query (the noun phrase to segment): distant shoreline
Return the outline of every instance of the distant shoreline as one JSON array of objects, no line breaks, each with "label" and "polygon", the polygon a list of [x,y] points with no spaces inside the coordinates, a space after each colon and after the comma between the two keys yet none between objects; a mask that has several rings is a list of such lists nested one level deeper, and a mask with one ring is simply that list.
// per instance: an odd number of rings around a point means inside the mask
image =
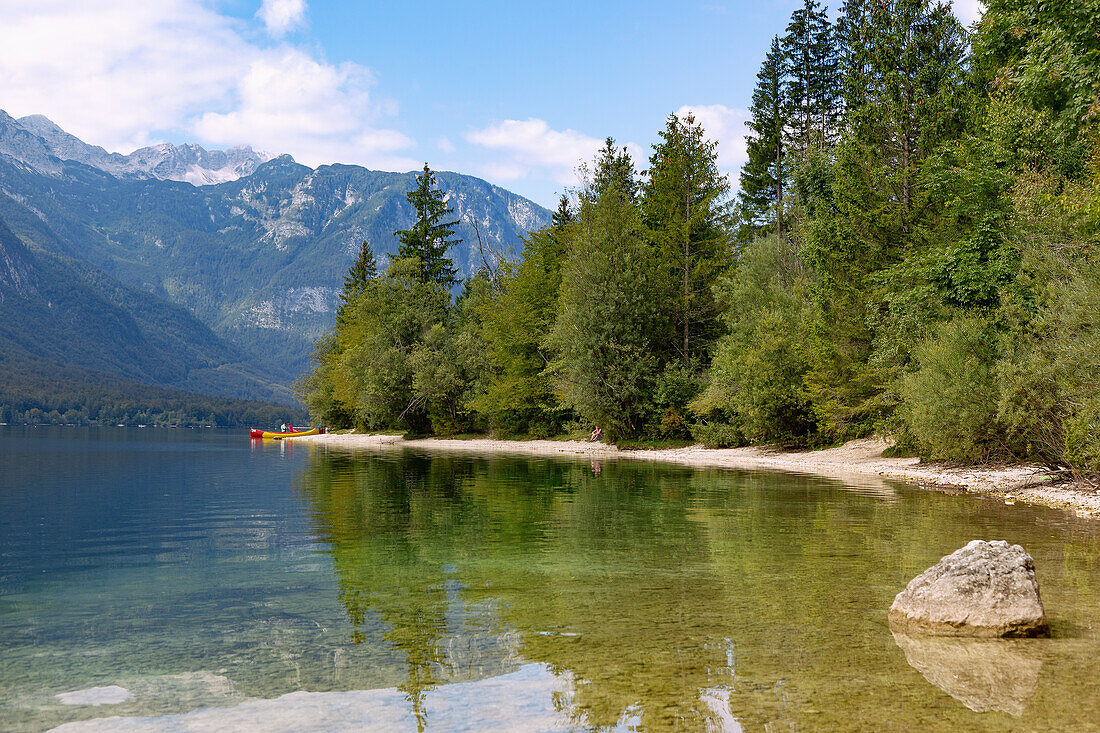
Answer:
[{"label": "distant shoreline", "polygon": [[408,440],[396,435],[362,434],[327,434],[297,438],[293,440],[349,450],[382,450],[405,449],[486,454],[509,454],[659,461],[691,466],[806,473],[842,479],[898,479],[932,489],[960,490],[1003,498],[1008,503],[1017,502],[1071,510],[1082,516],[1100,519],[1100,493],[1080,484],[1053,481],[1050,473],[1041,467],[1028,465],[964,466],[939,463],[923,463],[915,457],[883,457],[889,442],[879,438],[858,439],[835,448],[815,451],[786,451],[768,447],[750,447],[727,449],[709,449],[699,445],[672,449],[624,450],[601,443],[547,440],[514,441],[485,438],[463,439],[429,438]]}]

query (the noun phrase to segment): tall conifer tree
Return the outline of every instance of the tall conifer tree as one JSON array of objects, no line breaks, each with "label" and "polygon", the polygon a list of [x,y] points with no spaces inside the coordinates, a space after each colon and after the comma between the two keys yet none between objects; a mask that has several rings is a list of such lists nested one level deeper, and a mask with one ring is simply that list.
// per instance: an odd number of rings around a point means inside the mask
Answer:
[{"label": "tall conifer tree", "polygon": [[835,140],[835,128],[838,96],[837,63],[832,30],[825,8],[814,0],[804,0],[803,6],[793,12],[782,45],[786,57],[788,78],[787,85],[789,147],[803,158],[812,147],[823,149]]},{"label": "tall conifer tree", "polygon": [[[599,198],[606,189],[614,188],[618,194],[631,203],[635,201],[638,187],[635,178],[634,162],[625,147],[619,148],[612,137],[607,137],[593,164],[593,169],[587,173],[589,180],[582,195],[592,199]],[[582,170],[588,171],[588,165],[583,165]]]},{"label": "tall conifer tree", "polygon": [[351,266],[344,280],[344,286],[340,296],[341,303],[337,313],[337,318],[341,319],[351,301],[366,289],[369,282],[377,277],[377,264],[371,248],[367,241],[363,241],[358,256]]},{"label": "tall conifer tree", "polygon": [[702,127],[690,113],[683,120],[674,114],[669,117],[651,156],[647,182],[643,185],[641,204],[645,223],[656,243],[676,292],[673,309],[676,332],[673,351],[678,352],[686,367],[694,356],[705,356],[716,333],[718,321],[711,289],[717,276],[730,260],[730,221],[729,182],[717,167],[717,143],[706,138]]},{"label": "tall conifer tree", "polygon": [[560,230],[567,225],[576,221],[576,216],[569,199],[567,195],[561,194],[557,210],[552,215],[552,221],[551,226],[556,230]]},{"label": "tall conifer tree", "polygon": [[841,8],[834,35],[837,50],[839,89],[843,106],[845,111],[858,109],[865,104],[867,97],[867,89],[871,76],[870,45],[871,41],[869,0],[845,0]]},{"label": "tall conifer tree", "polygon": [[399,257],[417,257],[420,261],[420,273],[419,278],[421,282],[436,282],[448,288],[456,283],[456,271],[452,261],[447,254],[450,248],[463,240],[452,237],[459,220],[445,221],[454,212],[446,203],[442,193],[436,186],[435,174],[425,162],[423,173],[417,177],[417,187],[407,193],[406,198],[416,211],[416,220],[410,229],[393,232],[400,242]]},{"label": "tall conifer tree", "polygon": [[787,112],[784,57],[780,42],[776,36],[759,72],[750,110],[751,119],[746,123],[751,133],[746,137],[748,159],[740,175],[740,207],[744,218],[757,230],[772,224],[779,235],[784,233],[784,199],[786,182],[789,175],[785,165],[786,148],[784,138]]}]

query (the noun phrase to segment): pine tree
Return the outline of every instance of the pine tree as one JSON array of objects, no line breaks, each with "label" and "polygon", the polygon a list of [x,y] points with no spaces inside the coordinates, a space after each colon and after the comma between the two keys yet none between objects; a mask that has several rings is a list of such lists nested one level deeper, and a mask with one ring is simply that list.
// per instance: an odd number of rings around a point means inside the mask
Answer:
[{"label": "pine tree", "polygon": [[557,210],[552,215],[552,227],[556,230],[560,230],[567,225],[576,222],[576,216],[569,199],[565,194],[561,194]]},{"label": "pine tree", "polygon": [[372,251],[367,241],[363,241],[358,256],[351,266],[344,280],[344,286],[340,296],[341,303],[337,313],[337,319],[342,318],[351,301],[366,289],[368,283],[377,277],[377,264]]},{"label": "pine tree", "polygon": [[754,229],[762,229],[773,223],[777,234],[782,235],[784,231],[784,195],[788,174],[785,164],[786,148],[784,140],[787,106],[783,52],[776,36],[757,76],[758,81],[753,96],[747,126],[751,132],[746,138],[748,158],[740,177],[740,205],[743,216]]},{"label": "pine tree", "polygon": [[587,165],[582,166],[582,170],[589,180],[581,196],[594,200],[600,198],[604,191],[612,188],[627,201],[633,203],[637,194],[637,182],[635,178],[635,169],[633,160],[625,147],[617,148],[613,137],[607,137],[603,148],[599,152],[594,162],[594,170],[589,170]]},{"label": "pine tree", "polygon": [[876,164],[884,169],[895,200],[901,204],[897,213],[903,235],[911,234],[914,216],[925,208],[917,203],[917,177],[921,162],[960,122],[961,96],[965,94],[964,31],[948,6],[926,0],[890,0],[873,6],[869,16],[869,31],[873,44],[869,59],[870,77],[867,84],[867,103],[857,113],[853,131],[857,140],[876,149]]},{"label": "pine tree", "polygon": [[672,352],[678,352],[685,366],[689,365],[693,356],[706,356],[719,324],[711,290],[716,277],[730,263],[730,209],[728,180],[717,168],[717,142],[707,140],[703,129],[689,113],[683,120],[674,114],[669,116],[665,129],[660,133],[662,140],[654,146],[641,203],[644,221],[659,250],[659,255],[677,292],[673,308],[676,331]]},{"label": "pine tree", "polygon": [[866,102],[871,73],[870,53],[869,0],[845,0],[841,8],[834,35],[838,60],[839,90],[845,111],[861,108]]},{"label": "pine tree", "polygon": [[790,107],[787,113],[788,123],[789,147],[801,157],[805,156],[812,147],[823,149],[834,140],[838,97],[837,62],[832,30],[825,9],[814,0],[804,0],[804,5],[792,14],[782,46],[786,58],[788,78],[786,96]]},{"label": "pine tree", "polygon": [[446,203],[442,194],[436,186],[435,173],[425,164],[422,174],[417,177],[417,187],[407,193],[406,198],[416,211],[416,219],[411,229],[393,232],[400,239],[399,256],[403,258],[412,257],[420,258],[420,282],[436,282],[448,289],[457,282],[453,261],[448,256],[448,250],[463,240],[451,237],[459,220],[444,221],[453,211]]}]

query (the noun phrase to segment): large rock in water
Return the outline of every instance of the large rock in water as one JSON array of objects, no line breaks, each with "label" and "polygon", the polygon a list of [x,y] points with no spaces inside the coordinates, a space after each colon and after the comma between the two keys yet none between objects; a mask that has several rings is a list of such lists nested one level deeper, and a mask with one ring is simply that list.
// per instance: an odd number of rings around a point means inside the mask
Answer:
[{"label": "large rock in water", "polygon": [[905,631],[945,636],[1004,637],[1009,636],[1049,636],[1049,628],[1040,596],[1032,558],[1018,545],[1010,545],[1006,542],[974,540],[913,579],[903,591],[897,595],[889,611],[891,627]]}]

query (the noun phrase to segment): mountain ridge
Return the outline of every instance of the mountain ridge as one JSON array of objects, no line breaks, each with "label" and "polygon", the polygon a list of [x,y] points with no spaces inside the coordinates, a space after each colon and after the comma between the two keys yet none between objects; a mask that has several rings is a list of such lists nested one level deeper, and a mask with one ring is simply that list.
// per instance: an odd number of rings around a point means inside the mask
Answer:
[{"label": "mountain ridge", "polygon": [[20,135],[0,135],[0,151],[43,172],[59,174],[62,168],[49,159],[82,163],[119,177],[145,177],[191,183],[196,186],[218,184],[249,175],[261,164],[275,157],[270,153],[254,150],[245,144],[222,150],[208,150],[194,143],[178,145],[162,143],[140,148],[127,155],[109,152],[102,147],[89,144],[69,133],[45,116],[37,114],[15,119],[0,109],[0,128],[16,127],[38,140],[32,140]]},{"label": "mountain ridge", "polygon": [[[382,267],[397,251],[396,230],[408,228],[416,215],[404,196],[416,184],[416,173],[378,172],[347,163],[308,168],[283,154],[258,163],[250,173],[231,180],[199,186],[150,174],[114,174],[92,164],[59,156],[112,161],[116,155],[88,145],[40,117],[23,118],[24,125],[0,111],[0,216],[17,236],[42,254],[94,268],[95,278],[188,312],[220,340],[238,350],[250,375],[262,374],[285,395],[291,382],[308,367],[313,341],[332,326],[344,277],[363,240],[370,243]],[[550,223],[550,212],[528,200],[478,178],[451,172],[438,172],[439,185],[461,223],[456,228],[464,242],[450,251],[460,273],[467,276],[482,265],[478,237],[495,253],[505,256],[518,252],[525,233]],[[209,388],[193,382],[180,387],[228,396],[255,396],[248,387],[242,394],[215,380]]]}]

